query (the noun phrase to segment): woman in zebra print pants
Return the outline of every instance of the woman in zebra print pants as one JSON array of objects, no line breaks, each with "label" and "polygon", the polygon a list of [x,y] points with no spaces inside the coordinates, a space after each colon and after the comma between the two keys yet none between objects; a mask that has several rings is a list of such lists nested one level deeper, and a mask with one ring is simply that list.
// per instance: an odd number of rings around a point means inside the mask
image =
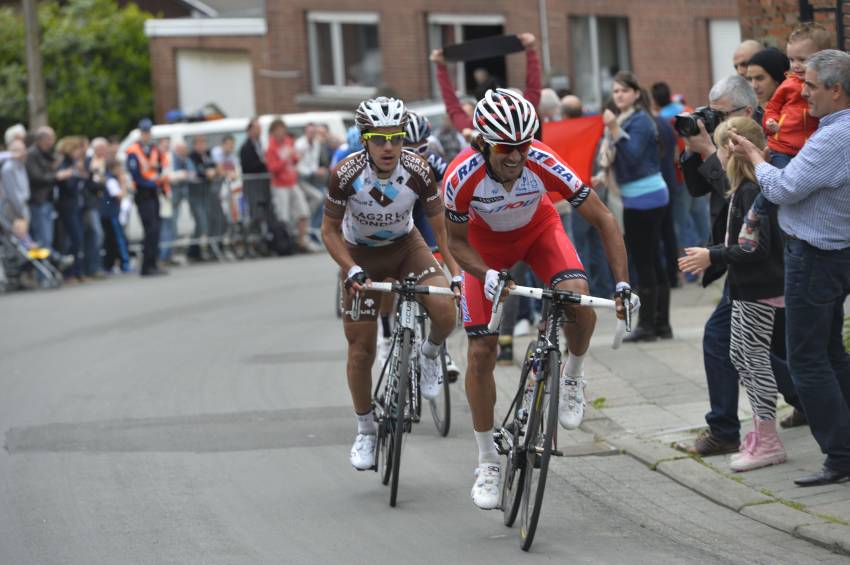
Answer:
[{"label": "woman in zebra print pants", "polygon": [[732,303],[730,349],[730,358],[739,374],[751,405],[754,417],[754,431],[747,434],[738,454],[732,455],[730,467],[735,471],[745,471],[784,462],[787,456],[777,433],[776,422],[777,387],[770,360],[771,342],[777,308],[784,307],[783,235],[779,228],[775,210],[765,219],[765,227],[760,233],[765,239],[758,241],[758,247],[751,255],[737,245],[737,235],[748,208],[760,192],[752,164],[731,154],[728,134],[733,130],[763,149],[767,144],[761,125],[749,118],[730,118],[719,125],[714,134],[718,157],[726,170],[731,188],[725,244],[707,248],[687,248],[685,257],[680,259],[680,268],[687,272],[700,272],[711,264],[724,264],[728,266],[728,286]]}]

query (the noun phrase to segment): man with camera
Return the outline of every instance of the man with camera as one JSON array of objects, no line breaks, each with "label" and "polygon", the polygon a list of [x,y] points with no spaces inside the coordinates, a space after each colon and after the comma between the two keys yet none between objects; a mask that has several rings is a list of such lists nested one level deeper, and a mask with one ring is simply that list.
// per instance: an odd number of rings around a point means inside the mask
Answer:
[{"label": "man with camera", "polygon": [[[716,149],[711,135],[719,124],[730,118],[739,116],[752,117],[758,108],[757,98],[750,84],[742,77],[734,75],[721,80],[713,86],[709,94],[710,106],[699,108],[691,114],[676,116],[675,128],[685,141],[686,149],[681,158],[681,165],[688,191],[694,197],[710,196],[711,231],[709,245],[724,241],[728,208],[729,181],[716,153]],[[730,361],[731,304],[725,283],[723,296],[704,327],[703,350],[710,405],[706,418],[709,429],[697,438],[692,446],[677,446],[689,452],[703,456],[737,452],[740,441],[740,423],[737,415],[739,387],[738,373]],[[782,358],[772,355],[772,367],[780,390],[789,404],[797,405],[787,367]],[[703,275],[703,287],[720,278],[725,274],[725,266],[711,265]]]}]

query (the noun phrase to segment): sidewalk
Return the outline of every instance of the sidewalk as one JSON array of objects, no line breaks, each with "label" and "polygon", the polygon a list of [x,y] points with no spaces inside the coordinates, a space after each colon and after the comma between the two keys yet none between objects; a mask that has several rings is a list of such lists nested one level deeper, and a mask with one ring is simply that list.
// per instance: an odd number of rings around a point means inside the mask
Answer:
[{"label": "sidewalk", "polygon": [[[600,312],[598,328],[586,362],[588,408],[581,433],[560,434],[560,440],[581,451],[594,444],[588,434],[594,434],[597,452],[604,452],[610,444],[674,480],[716,502],[753,519],[835,551],[850,555],[850,482],[822,487],[801,488],[794,485],[793,478],[819,470],[824,459],[807,426],[779,432],[788,454],[786,464],[735,474],[729,470],[728,455],[698,459],[671,448],[674,441],[692,441],[705,425],[704,415],[709,409],[701,348],[702,328],[720,296],[721,287],[704,289],[695,284],[673,291],[671,316],[675,339],[639,345],[625,344],[616,352],[610,348],[614,325],[608,312]],[[501,399],[514,392],[518,375],[514,368],[497,368],[497,380]],[[739,398],[742,435],[752,428],[752,415],[743,389]],[[517,359],[523,354],[531,337],[515,339],[514,351]],[[780,400],[780,419],[792,410]]]}]

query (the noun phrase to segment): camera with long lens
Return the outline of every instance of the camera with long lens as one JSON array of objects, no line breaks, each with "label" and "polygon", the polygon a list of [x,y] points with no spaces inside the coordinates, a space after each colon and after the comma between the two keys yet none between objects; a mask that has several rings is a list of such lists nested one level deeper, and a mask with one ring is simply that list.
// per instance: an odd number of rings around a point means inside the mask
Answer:
[{"label": "camera with long lens", "polygon": [[698,121],[703,121],[707,133],[712,134],[725,117],[725,113],[712,109],[707,106],[697,108],[693,113],[686,115],[680,115],[675,117],[674,128],[681,137],[689,137],[698,135],[700,133]]}]

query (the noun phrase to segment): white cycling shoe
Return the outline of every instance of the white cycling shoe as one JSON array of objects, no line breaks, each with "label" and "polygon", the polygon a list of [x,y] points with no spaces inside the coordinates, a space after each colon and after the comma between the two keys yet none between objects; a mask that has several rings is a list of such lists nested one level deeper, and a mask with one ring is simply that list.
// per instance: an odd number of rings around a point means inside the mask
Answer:
[{"label": "white cycling shoe", "polygon": [[474,503],[479,509],[489,510],[497,508],[499,504],[500,493],[501,489],[501,471],[498,463],[482,463],[476,470],[476,480],[471,490],[471,496]]},{"label": "white cycling shoe", "polygon": [[357,434],[355,441],[350,452],[350,461],[354,468],[361,471],[367,470],[373,468],[375,464],[375,457],[377,442],[376,434]]},{"label": "white cycling shoe", "polygon": [[420,388],[422,396],[429,400],[437,398],[441,391],[443,383],[443,379],[441,363],[439,357],[431,359],[420,352],[420,365],[421,371],[420,384]]},{"label": "white cycling shoe", "polygon": [[585,396],[584,392],[586,384],[585,379],[583,375],[575,376],[567,376],[562,372],[560,381],[559,402],[559,421],[562,427],[569,430],[577,429],[581,424],[583,419],[585,408]]}]

